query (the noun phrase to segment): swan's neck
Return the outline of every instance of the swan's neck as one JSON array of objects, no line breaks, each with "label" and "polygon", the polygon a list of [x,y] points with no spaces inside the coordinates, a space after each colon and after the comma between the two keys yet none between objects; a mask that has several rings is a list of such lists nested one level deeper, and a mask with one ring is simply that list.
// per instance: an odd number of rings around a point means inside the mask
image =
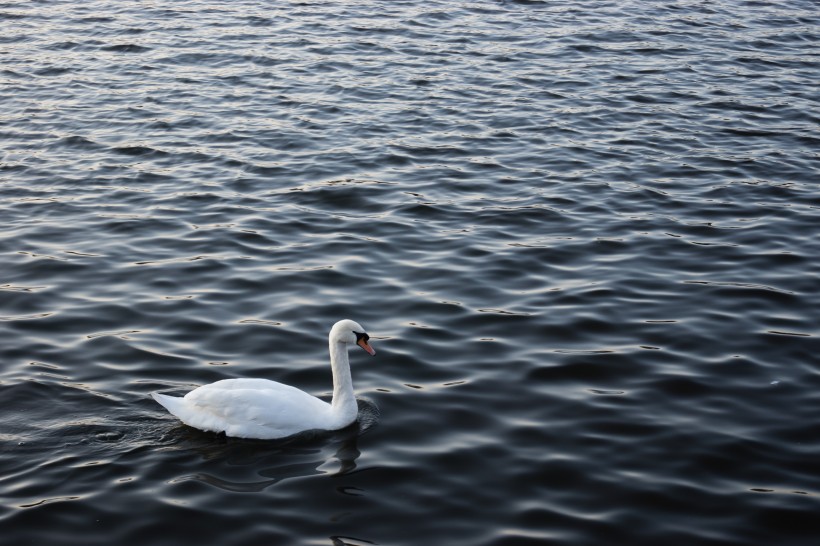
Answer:
[{"label": "swan's neck", "polygon": [[341,426],[345,426],[355,421],[358,409],[354,394],[348,356],[347,344],[331,340],[329,344],[331,365],[333,380],[333,396],[331,405],[334,418]]}]

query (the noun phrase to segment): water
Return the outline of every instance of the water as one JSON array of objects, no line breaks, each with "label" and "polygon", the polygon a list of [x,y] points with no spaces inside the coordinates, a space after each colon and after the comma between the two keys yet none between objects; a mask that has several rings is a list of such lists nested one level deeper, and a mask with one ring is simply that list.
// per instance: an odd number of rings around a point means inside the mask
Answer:
[{"label": "water", "polygon": [[[97,2],[7,2],[0,5],[0,219],[0,439],[0,533],[8,544],[420,545],[635,544],[809,544],[820,531],[820,427],[818,175],[818,13],[814,1],[514,2]],[[339,318],[352,318],[367,326],[378,355],[350,354],[361,419],[352,429],[276,442],[230,440],[184,427],[148,397],[154,390],[178,395],[197,385],[231,377],[266,377],[328,396],[327,330]]]}]

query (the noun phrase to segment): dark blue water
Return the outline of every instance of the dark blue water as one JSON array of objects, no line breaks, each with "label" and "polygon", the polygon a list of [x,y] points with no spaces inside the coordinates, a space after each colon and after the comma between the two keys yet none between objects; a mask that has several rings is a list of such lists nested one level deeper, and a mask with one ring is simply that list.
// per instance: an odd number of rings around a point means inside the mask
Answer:
[{"label": "dark blue water", "polygon": [[[638,544],[811,544],[820,533],[820,300],[819,13],[815,1],[437,2],[111,2],[4,2],[0,7],[0,531],[7,544],[419,545]],[[365,324],[378,354],[351,353],[360,422],[347,430],[274,442],[236,440],[186,428],[149,398],[152,391],[181,394],[195,386],[226,378],[264,376],[327,397],[331,389],[325,336],[341,317]]]}]

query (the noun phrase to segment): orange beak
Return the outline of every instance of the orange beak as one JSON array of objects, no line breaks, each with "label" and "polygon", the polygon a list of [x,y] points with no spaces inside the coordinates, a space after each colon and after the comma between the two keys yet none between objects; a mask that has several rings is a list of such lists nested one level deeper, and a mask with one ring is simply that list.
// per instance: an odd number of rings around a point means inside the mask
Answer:
[{"label": "orange beak", "polygon": [[364,338],[360,338],[357,342],[357,344],[371,355],[375,355],[375,351],[368,343]]}]

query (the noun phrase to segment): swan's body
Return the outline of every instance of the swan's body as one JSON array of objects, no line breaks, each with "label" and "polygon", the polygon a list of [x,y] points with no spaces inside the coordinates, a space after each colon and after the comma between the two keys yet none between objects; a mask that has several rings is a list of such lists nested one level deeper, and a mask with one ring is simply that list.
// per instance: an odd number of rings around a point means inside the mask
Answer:
[{"label": "swan's body", "polygon": [[182,398],[153,393],[154,399],[187,425],[206,431],[223,432],[228,436],[245,438],[268,439],[282,438],[308,430],[337,430],[352,424],[356,419],[358,409],[353,390],[348,357],[348,344],[355,343],[372,355],[376,353],[368,343],[369,337],[360,325],[350,320],[342,320],[334,325],[329,334],[330,358],[334,385],[332,403],[327,403],[294,387],[265,379],[229,379],[202,386],[188,393]]}]

